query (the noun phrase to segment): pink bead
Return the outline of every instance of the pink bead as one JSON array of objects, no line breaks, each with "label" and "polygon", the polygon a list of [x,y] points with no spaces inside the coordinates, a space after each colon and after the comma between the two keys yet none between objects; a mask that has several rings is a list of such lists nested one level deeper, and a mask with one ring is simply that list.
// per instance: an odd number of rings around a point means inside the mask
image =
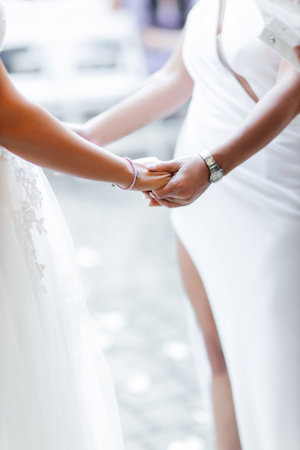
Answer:
[{"label": "pink bead", "polygon": [[121,187],[122,186],[117,185],[120,189],[125,190],[132,190],[134,187],[136,183],[138,176],[138,172],[137,168],[135,164],[130,158],[126,157],[123,159],[125,159],[131,164],[133,171],[133,180],[129,187],[125,188]]}]

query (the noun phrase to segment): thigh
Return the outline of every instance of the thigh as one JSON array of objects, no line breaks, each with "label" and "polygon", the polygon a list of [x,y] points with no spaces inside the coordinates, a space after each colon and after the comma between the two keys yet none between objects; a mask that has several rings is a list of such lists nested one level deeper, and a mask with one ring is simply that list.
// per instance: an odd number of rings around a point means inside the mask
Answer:
[{"label": "thigh", "polygon": [[204,339],[208,356],[213,372],[224,371],[226,367],[222,349],[217,329],[206,291],[198,271],[188,252],[178,238],[177,239],[179,262],[182,278],[185,289],[193,307],[197,320],[203,334]]}]

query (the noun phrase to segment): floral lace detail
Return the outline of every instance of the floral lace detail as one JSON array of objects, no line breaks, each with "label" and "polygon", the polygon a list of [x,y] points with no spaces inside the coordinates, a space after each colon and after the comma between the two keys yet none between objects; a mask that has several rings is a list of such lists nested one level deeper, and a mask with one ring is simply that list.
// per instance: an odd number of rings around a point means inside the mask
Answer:
[{"label": "floral lace detail", "polygon": [[0,147],[0,157],[5,158],[13,168],[15,173],[16,181],[22,185],[24,194],[23,198],[20,201],[19,208],[15,210],[13,215],[17,233],[18,233],[29,268],[30,273],[33,278],[34,284],[45,290],[41,283],[44,276],[45,265],[41,264],[38,260],[33,238],[33,233],[36,232],[40,235],[47,232],[44,225],[44,219],[38,215],[42,205],[43,198],[42,193],[38,187],[38,173],[34,165],[25,161],[4,149]]}]

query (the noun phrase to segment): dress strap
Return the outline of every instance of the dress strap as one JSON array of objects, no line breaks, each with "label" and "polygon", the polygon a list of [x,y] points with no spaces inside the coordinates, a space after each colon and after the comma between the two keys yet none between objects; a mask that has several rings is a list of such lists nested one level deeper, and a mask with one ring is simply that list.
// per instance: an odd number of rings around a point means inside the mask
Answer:
[{"label": "dress strap", "polygon": [[228,69],[237,80],[250,97],[257,103],[259,99],[247,80],[242,76],[236,72],[234,70],[229,64],[224,52],[221,39],[223,28],[224,19],[226,6],[226,0],[219,0],[220,2],[218,21],[216,37],[216,44],[217,52],[219,59],[224,66]]}]

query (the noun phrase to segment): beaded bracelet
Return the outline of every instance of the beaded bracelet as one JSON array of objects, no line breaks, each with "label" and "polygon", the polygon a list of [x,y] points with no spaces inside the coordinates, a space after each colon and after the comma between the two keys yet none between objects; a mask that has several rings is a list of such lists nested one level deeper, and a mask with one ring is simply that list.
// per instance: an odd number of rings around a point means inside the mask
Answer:
[{"label": "beaded bracelet", "polygon": [[116,186],[123,190],[132,190],[134,187],[136,183],[137,179],[141,178],[140,177],[139,173],[135,164],[130,158],[126,157],[123,159],[126,159],[130,164],[133,170],[133,180],[129,187],[125,188],[122,187],[118,185]]}]

